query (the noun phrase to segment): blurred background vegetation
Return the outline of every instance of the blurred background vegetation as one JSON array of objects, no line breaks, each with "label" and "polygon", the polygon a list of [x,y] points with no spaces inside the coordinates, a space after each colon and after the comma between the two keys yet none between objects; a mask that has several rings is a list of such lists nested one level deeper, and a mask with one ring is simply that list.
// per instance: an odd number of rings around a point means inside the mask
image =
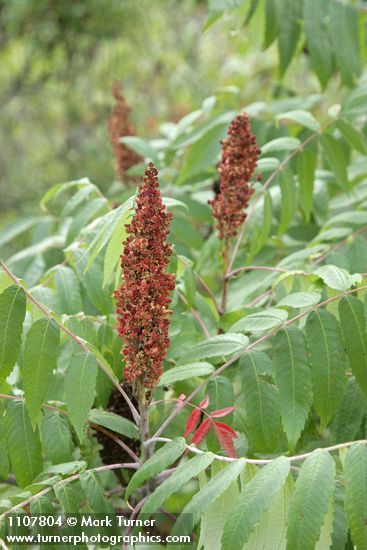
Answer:
[{"label": "blurred background vegetation", "polygon": [[[208,3],[203,0],[78,0],[0,0],[0,101],[2,113],[0,160],[0,227],[17,217],[38,211],[38,201],[47,188],[56,183],[87,176],[103,190],[107,190],[114,180],[113,157],[107,130],[107,121],[113,105],[112,86],[115,78],[122,83],[124,93],[132,108],[132,118],[141,137],[158,136],[160,125],[165,121],[176,121],[201,105],[207,96],[216,95],[219,109],[239,109],[250,103],[321,93],[316,74],[309,70],[308,55],[297,56],[287,73],[286,85],[279,79],[278,54],[274,41],[276,30],[273,18],[260,9],[255,10],[250,27],[244,25],[250,7],[260,3],[228,0],[228,6],[243,5],[234,16],[228,12],[203,33],[208,14]],[[328,84],[328,101],[338,100],[340,84],[335,78]],[[214,7],[217,0],[209,0],[209,12]],[[264,36],[270,47],[262,51]],[[301,42],[298,49],[307,54],[307,49]]]},{"label": "blurred background vegetation", "polygon": [[114,78],[122,82],[124,92],[132,108],[132,117],[141,136],[148,137],[158,134],[159,126],[165,120],[175,121],[199,106],[208,95],[217,94],[224,107],[236,108],[272,95],[293,94],[292,86],[306,94],[320,90],[317,81],[309,72],[305,80],[301,66],[296,67],[287,82],[290,89],[284,90],[277,80],[276,53],[273,47],[260,54],[261,36],[257,24],[244,28],[242,18],[224,17],[203,34],[202,30],[208,14],[206,2],[197,0],[90,0],[70,1],[58,0],[0,0],[0,101],[2,113],[0,160],[0,226],[19,216],[32,213],[38,209],[38,200],[50,185],[86,176],[105,190],[114,179],[112,151],[107,132],[107,120],[113,105],[112,88]]}]

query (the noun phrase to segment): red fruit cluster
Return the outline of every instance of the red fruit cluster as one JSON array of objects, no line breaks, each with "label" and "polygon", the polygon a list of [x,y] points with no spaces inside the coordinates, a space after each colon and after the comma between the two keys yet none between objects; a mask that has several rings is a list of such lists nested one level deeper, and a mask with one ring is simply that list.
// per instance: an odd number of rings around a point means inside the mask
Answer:
[{"label": "red fruit cluster", "polygon": [[251,132],[249,120],[246,114],[242,113],[233,120],[228,129],[228,137],[222,141],[222,158],[219,166],[220,184],[220,191],[213,200],[209,201],[212,207],[213,216],[216,220],[216,228],[219,234],[219,238],[227,241],[236,235],[239,227],[244,221],[246,217],[245,210],[254,191],[250,186],[250,181],[257,165],[257,161],[261,151],[257,145],[255,136]]},{"label": "red fruit cluster", "polygon": [[121,137],[135,135],[135,128],[129,121],[130,106],[128,106],[122,93],[120,84],[116,82],[113,88],[113,94],[116,100],[116,105],[109,118],[108,127],[110,138],[114,152],[116,167],[116,176],[119,181],[123,181],[125,172],[133,166],[143,161],[141,157],[125,145],[119,142]]},{"label": "red fruit cluster", "polygon": [[118,328],[119,333],[124,339],[123,355],[125,359],[124,377],[131,382],[139,380],[145,387],[154,387],[160,378],[162,371],[162,363],[169,345],[168,331],[169,327],[169,314],[170,292],[175,288],[175,276],[165,271],[172,252],[172,246],[165,242],[169,232],[169,227],[172,215],[166,211],[160,194],[157,169],[151,162],[145,172],[144,183],[141,187],[137,199],[136,212],[130,224],[126,225],[127,237],[121,257],[121,264],[123,280],[119,289],[114,292],[117,302]]}]

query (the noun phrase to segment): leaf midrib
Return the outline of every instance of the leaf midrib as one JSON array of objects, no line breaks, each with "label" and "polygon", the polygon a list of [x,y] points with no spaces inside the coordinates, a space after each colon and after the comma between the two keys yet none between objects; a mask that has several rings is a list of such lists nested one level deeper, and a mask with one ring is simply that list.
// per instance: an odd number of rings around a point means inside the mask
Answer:
[{"label": "leaf midrib", "polygon": [[20,292],[20,286],[18,286],[14,295],[13,300],[9,309],[6,323],[5,328],[3,343],[1,355],[0,367],[3,363],[4,355],[5,351],[9,326],[11,316],[15,302],[19,292]]},{"label": "leaf midrib", "polygon": [[23,429],[25,445],[28,457],[29,467],[30,467],[31,479],[33,480],[35,476],[34,474],[32,458],[30,452],[26,426],[26,420],[25,416],[26,410],[24,406],[22,406],[22,415]]},{"label": "leaf midrib", "polygon": [[[41,370],[40,366],[43,361],[43,352],[45,345],[46,335],[52,319],[48,319],[46,323],[45,329],[43,334],[42,341],[38,358],[35,371],[36,371],[36,379],[35,390],[36,390],[34,395],[37,395],[36,392],[39,385],[40,374]],[[33,402],[32,409],[33,409],[35,405]]]}]

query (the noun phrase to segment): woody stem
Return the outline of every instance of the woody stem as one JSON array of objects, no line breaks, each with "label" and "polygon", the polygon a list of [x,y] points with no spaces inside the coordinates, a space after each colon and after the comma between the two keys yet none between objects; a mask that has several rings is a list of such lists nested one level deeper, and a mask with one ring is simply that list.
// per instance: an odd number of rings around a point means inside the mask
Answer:
[{"label": "woody stem", "polygon": [[[149,399],[147,399],[146,391],[144,386],[144,382],[140,380],[137,385],[136,390],[140,415],[140,423],[139,427],[140,431],[141,455],[140,458],[144,463],[154,452],[154,446],[146,443],[150,439],[149,416]],[[154,491],[155,485],[153,480],[148,480],[144,490],[146,495],[145,498]]]},{"label": "woody stem", "polygon": [[228,238],[225,242],[223,253],[223,281],[222,298],[221,302],[220,315],[224,314],[226,310],[228,293],[228,288],[229,280],[227,276],[229,261],[230,240],[229,242]]},{"label": "woody stem", "polygon": [[149,450],[144,446],[145,441],[149,439],[149,424],[148,405],[146,397],[145,389],[143,384],[139,384],[137,387],[137,394],[138,402],[140,417],[139,428],[140,432],[141,448],[141,458],[143,461],[149,458]]}]

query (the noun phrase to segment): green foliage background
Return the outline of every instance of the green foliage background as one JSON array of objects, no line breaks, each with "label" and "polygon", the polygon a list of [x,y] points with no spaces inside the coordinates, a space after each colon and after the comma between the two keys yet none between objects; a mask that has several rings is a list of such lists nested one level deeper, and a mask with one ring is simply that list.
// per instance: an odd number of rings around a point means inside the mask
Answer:
[{"label": "green foliage background", "polygon": [[[366,445],[367,335],[366,294],[367,284],[366,3],[331,0],[211,0],[207,2],[107,2],[50,3],[32,0],[0,4],[2,32],[1,95],[4,103],[2,205],[0,297],[0,516],[30,505],[32,510],[110,511],[130,501],[150,515],[163,506],[177,517],[174,533],[189,531],[182,511],[192,515],[199,548],[312,550],[367,549],[367,454]],[[149,414],[151,433],[157,437],[151,457],[137,469],[139,432],[133,410],[118,414],[107,410],[111,391],[118,391],[122,367],[112,295],[120,280],[119,264],[125,225],[134,213],[135,189],[113,181],[113,161],[105,124],[112,105],[110,90],[113,78],[122,79],[139,132],[123,141],[145,158],[131,173],[140,177],[148,160],[157,164],[165,205],[174,213],[170,237],[174,250],[169,269],[176,274],[177,286],[173,295],[169,350]],[[228,301],[225,312],[218,307],[223,289],[221,250],[208,204],[216,184],[220,145],[232,118],[245,109],[262,151],[258,169],[263,181],[257,184],[243,233],[231,252]],[[188,448],[189,439],[181,438],[192,406],[197,408],[207,394],[210,400],[205,415],[230,406],[226,420],[236,432],[237,460],[229,457],[211,432],[198,448]],[[129,448],[128,466],[120,472],[118,493],[114,474],[104,465],[96,430],[103,428]],[[154,479],[153,491],[140,500],[149,480]],[[112,469],[120,471],[118,456]],[[168,468],[176,468],[166,480]]]},{"label": "green foliage background", "polygon": [[218,37],[215,32],[201,33],[207,14],[205,3],[189,0],[145,0],[58,2],[17,1],[1,3],[0,102],[2,107],[1,152],[1,211],[30,212],[49,184],[88,176],[105,190],[114,178],[112,154],[107,132],[107,119],[113,104],[111,89],[114,79],[122,80],[124,92],[133,109],[132,116],[142,136],[156,135],[160,122],[179,118],[198,106],[203,99],[227,84],[240,84],[242,97],[251,90],[259,86],[246,76],[246,64],[254,65],[254,58],[246,61],[240,58],[240,53],[251,48],[249,38],[236,30]]}]

